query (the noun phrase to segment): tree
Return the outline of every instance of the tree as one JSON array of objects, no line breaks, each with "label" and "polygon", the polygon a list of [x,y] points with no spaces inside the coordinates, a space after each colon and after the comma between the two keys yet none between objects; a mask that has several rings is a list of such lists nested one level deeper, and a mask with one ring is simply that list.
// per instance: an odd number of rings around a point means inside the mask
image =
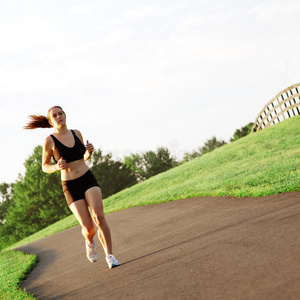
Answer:
[{"label": "tree", "polygon": [[168,149],[163,147],[159,147],[156,152],[152,151],[148,151],[140,155],[138,154],[132,154],[131,156],[125,157],[124,162],[128,168],[132,170],[137,178],[138,181],[142,181],[160,173],[164,172],[178,165],[179,164],[175,159],[171,157]]},{"label": "tree", "polygon": [[190,153],[188,153],[188,152],[184,154],[183,161],[181,162],[187,162],[192,160],[202,155],[202,154],[199,149],[198,151],[196,150],[194,150]]},{"label": "tree", "polygon": [[13,203],[9,208],[6,215],[6,221],[4,225],[4,232],[10,243],[15,242],[65,217],[71,213],[67,205],[62,191],[60,177],[58,173],[51,174],[47,174],[43,172],[41,167],[42,163],[42,146],[36,146],[32,155],[26,160],[25,165],[26,170],[24,178],[20,175],[13,187],[12,193]]},{"label": "tree", "polygon": [[254,123],[248,123],[248,124],[242,127],[240,128],[242,129],[236,129],[236,131],[235,131],[233,136],[230,140],[230,142],[236,141],[237,140],[245,136],[246,136],[251,133],[251,130]]},{"label": "tree", "polygon": [[13,204],[12,196],[11,194],[12,184],[2,183],[0,186],[0,194],[1,198],[0,205],[0,251],[3,247],[2,243],[7,243],[8,241],[5,234],[6,230],[6,215],[8,210]]},{"label": "tree", "polygon": [[126,156],[124,159],[124,163],[133,173],[137,181],[140,182],[146,179],[146,170],[142,156],[143,155],[135,154],[131,154],[130,156]]},{"label": "tree", "polygon": [[200,148],[201,155],[202,154],[203,154],[213,151],[213,150],[218,148],[227,143],[223,140],[217,140],[217,139],[214,135],[212,138],[207,140],[204,145],[204,146]]},{"label": "tree", "polygon": [[5,216],[9,207],[12,203],[12,196],[11,194],[12,184],[11,184],[4,183],[0,184],[0,198],[1,196],[0,205],[0,224],[3,224],[5,221]]},{"label": "tree", "polygon": [[206,153],[210,152],[222,146],[223,145],[228,144],[223,140],[217,140],[217,139],[214,135],[212,138],[207,140],[202,147],[199,147],[198,150],[193,150],[192,153],[185,153],[184,157],[182,162],[187,162]]},{"label": "tree", "polygon": [[91,159],[91,169],[94,175],[100,184],[103,198],[107,198],[107,197],[133,185],[137,183],[137,180],[134,174],[126,165],[119,161],[112,161],[112,154],[103,155],[102,150],[95,150]]},{"label": "tree", "polygon": [[145,175],[146,179],[168,170],[178,165],[178,163],[175,159],[170,156],[170,153],[168,149],[163,147],[159,147],[158,149],[157,147],[157,152],[155,153],[151,151],[146,152],[143,156],[146,171]]}]

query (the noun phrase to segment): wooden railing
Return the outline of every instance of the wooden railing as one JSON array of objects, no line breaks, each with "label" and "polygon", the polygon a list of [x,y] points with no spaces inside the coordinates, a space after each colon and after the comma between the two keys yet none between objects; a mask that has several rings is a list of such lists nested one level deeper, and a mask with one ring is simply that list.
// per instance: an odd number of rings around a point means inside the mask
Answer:
[{"label": "wooden railing", "polygon": [[296,83],[298,84],[293,85],[282,91],[276,96],[269,101],[262,110],[257,117],[252,128],[251,133],[267,127],[282,121],[289,118],[300,114],[300,83]]}]

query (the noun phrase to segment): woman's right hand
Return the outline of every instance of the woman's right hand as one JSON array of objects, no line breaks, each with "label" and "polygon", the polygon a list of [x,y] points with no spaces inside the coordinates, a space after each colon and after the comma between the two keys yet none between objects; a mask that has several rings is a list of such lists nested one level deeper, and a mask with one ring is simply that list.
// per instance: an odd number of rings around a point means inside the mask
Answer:
[{"label": "woman's right hand", "polygon": [[57,163],[56,166],[57,166],[57,170],[62,170],[66,168],[66,164],[67,164],[65,159],[64,159],[61,157]]}]

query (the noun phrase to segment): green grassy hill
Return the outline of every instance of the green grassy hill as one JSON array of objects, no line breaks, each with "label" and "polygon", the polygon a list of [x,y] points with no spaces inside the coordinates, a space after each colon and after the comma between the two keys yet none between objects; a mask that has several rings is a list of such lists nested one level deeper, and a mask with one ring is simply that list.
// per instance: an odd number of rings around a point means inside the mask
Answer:
[{"label": "green grassy hill", "polygon": [[[221,147],[192,161],[151,178],[104,200],[105,213],[109,213],[134,206],[165,202],[186,198],[206,196],[220,196],[229,195],[237,197],[243,197],[247,196],[256,197],[269,195],[292,191],[300,190],[300,138],[298,132],[300,128],[300,117],[295,117]],[[77,224],[74,216],[70,216],[11,247],[10,249],[65,229]],[[30,296],[20,296],[13,293],[21,293],[17,288],[20,277],[14,277],[15,284],[7,285],[7,275],[0,278],[6,278],[6,282],[0,279],[1,293],[0,299],[7,299],[2,298],[2,294],[17,299],[26,299]],[[10,271],[15,269],[24,259],[22,252],[18,256],[17,252],[12,251],[14,258]],[[3,250],[0,254],[0,266],[1,274],[6,272],[3,266],[7,261],[8,252]],[[25,272],[29,272],[25,267]]]},{"label": "green grassy hill", "polygon": [[151,178],[144,182],[110,197],[105,201],[106,211],[111,212],[118,209],[123,209],[131,206],[170,201],[186,198],[206,196],[219,196],[230,195],[238,197],[243,197],[247,196],[256,197],[298,190],[300,189],[299,177],[300,173],[300,138],[299,134],[300,126],[300,117],[295,117],[243,138],[230,144],[225,145],[211,152],[189,162]]}]

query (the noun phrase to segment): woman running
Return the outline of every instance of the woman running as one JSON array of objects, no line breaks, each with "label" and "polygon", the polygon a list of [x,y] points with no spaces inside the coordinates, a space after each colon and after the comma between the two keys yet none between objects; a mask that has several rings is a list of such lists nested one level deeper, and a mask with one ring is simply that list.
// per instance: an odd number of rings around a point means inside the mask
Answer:
[{"label": "woman running", "polygon": [[[99,239],[105,254],[108,267],[112,268],[120,265],[118,261],[113,254],[112,249],[112,243],[110,230],[105,218],[103,207],[101,190],[94,176],[85,162],[89,159],[94,149],[93,145],[87,141],[86,145],[84,145],[82,134],[77,130],[68,130],[66,122],[66,114],[60,106],[55,106],[49,109],[47,117],[39,115],[30,115],[31,120],[24,129],[47,128],[54,128],[54,132],[45,139],[43,147],[42,168],[44,172],[48,173],[61,172],[62,187],[68,206],[79,222],[82,228],[82,233],[85,239],[86,251],[87,257],[90,262],[96,262],[98,258],[95,246],[94,237],[96,233],[94,227],[93,220],[96,225]],[[51,164],[51,157],[55,159],[56,164]]]}]

